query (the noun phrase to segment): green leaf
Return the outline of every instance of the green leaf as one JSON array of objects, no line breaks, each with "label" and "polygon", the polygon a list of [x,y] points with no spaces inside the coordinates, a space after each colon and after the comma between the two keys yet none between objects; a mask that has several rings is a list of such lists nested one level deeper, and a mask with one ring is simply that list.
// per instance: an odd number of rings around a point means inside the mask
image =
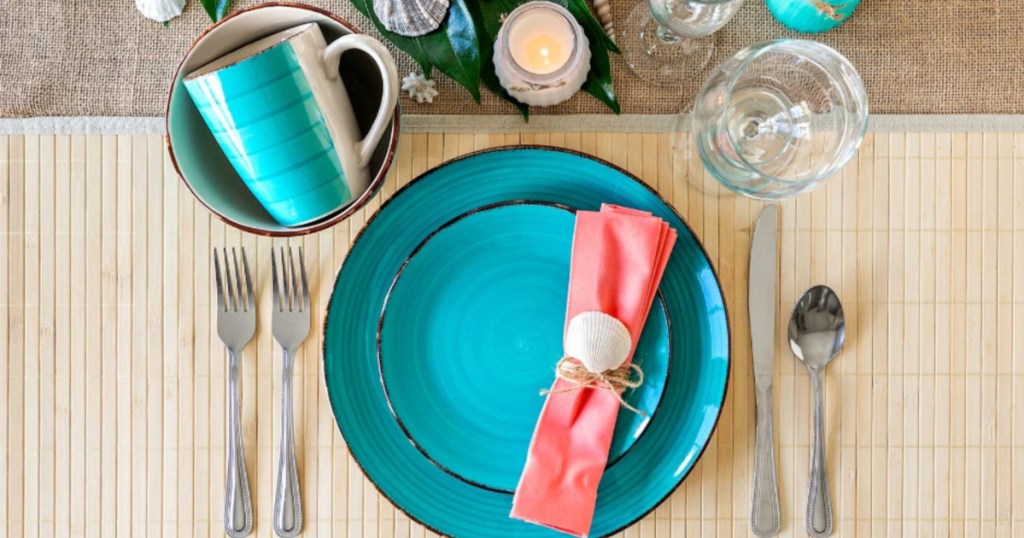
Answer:
[{"label": "green leaf", "polygon": [[369,18],[381,33],[398,48],[411,56],[423,70],[425,76],[430,77],[432,68],[435,67],[467,89],[477,103],[480,103],[481,51],[478,36],[477,24],[471,14],[466,0],[451,0],[448,15],[441,28],[426,35],[414,37],[403,36],[386,30],[374,12],[371,0],[350,0],[357,10]]},{"label": "green leaf", "polygon": [[481,42],[485,36],[492,46],[503,23],[503,18],[516,8],[527,0],[477,0],[476,4],[479,9],[479,13],[482,18],[481,31]]},{"label": "green leaf", "polygon": [[618,114],[622,111],[617,100],[612,81],[612,73],[608,50],[619,53],[619,50],[604,32],[603,28],[590,9],[585,0],[551,0],[566,8],[580,23],[590,43],[591,55],[591,68],[587,79],[582,88]]},{"label": "green leaf", "polygon": [[413,42],[413,38],[403,36],[387,31],[376,16],[372,6],[372,0],[350,0],[354,7],[362,14],[371,20],[371,21],[381,34],[401,50],[407,53],[422,69],[426,78],[430,78],[432,65],[429,59],[422,52],[419,46]]},{"label": "green leaf", "polygon": [[[570,2],[585,4],[578,8],[582,12],[578,13],[570,9],[585,28],[588,25],[593,24],[595,28],[600,30],[595,34],[606,50],[618,54],[622,54],[616,43],[605,32],[603,27],[590,8],[583,2]],[[586,13],[582,16],[580,13]],[[588,22],[584,23],[585,19]]]},{"label": "green leaf", "polygon": [[231,0],[201,0],[201,3],[211,19],[215,22],[221,19],[228,11],[230,6]]},{"label": "green leaf", "polygon": [[513,98],[501,85],[495,72],[493,61],[493,50],[497,35],[502,23],[501,18],[509,13],[524,0],[478,0],[472,4],[471,12],[477,22],[478,35],[482,60],[481,65],[481,80],[488,89],[500,98],[514,105],[520,112],[524,119],[528,121],[529,115],[529,106]]}]

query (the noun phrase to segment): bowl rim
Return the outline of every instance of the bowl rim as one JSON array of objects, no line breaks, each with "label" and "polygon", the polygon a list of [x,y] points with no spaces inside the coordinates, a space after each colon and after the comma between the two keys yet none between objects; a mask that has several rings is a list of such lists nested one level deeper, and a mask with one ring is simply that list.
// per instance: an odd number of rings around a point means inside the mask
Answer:
[{"label": "bowl rim", "polygon": [[199,43],[208,35],[230,20],[256,10],[278,7],[291,8],[315,13],[332,20],[354,34],[363,33],[351,23],[325,9],[305,4],[288,2],[268,2],[240,9],[204,29],[192,42],[176,67],[167,92],[164,114],[164,143],[171,163],[180,180],[199,203],[224,222],[240,230],[257,235],[272,237],[293,237],[307,235],[328,229],[345,220],[361,209],[378,193],[391,169],[397,150],[400,131],[400,105],[396,105],[392,120],[392,131],[388,139],[388,146],[382,165],[367,187],[359,197],[338,212],[307,225],[285,230],[273,230],[256,227],[235,221],[211,205],[198,194],[182,172],[178,164],[173,148],[169,126],[171,100],[184,64]]}]

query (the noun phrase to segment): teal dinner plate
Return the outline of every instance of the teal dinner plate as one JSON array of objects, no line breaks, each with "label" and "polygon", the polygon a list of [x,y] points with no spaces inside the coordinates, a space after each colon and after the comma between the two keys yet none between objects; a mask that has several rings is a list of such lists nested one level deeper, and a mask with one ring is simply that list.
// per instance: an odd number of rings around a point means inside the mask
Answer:
[{"label": "teal dinner plate", "polygon": [[[522,200],[563,205],[574,209],[597,210],[603,202],[651,211],[680,233],[659,288],[670,323],[671,359],[661,402],[640,436],[618,461],[607,469],[600,485],[591,536],[611,534],[640,519],[670,495],[692,469],[712,435],[724,402],[729,369],[729,333],[725,304],[719,283],[702,245],[677,213],[648,187],[622,170],[587,156],[551,148],[521,147],[489,150],[450,161],[412,181],[381,207],[358,236],[337,276],[325,320],[323,349],[325,384],[336,420],[355,461],[383,494],[410,517],[441,534],[457,536],[522,537],[562,536],[553,530],[509,518],[513,494],[474,485],[440,468],[410,441],[389,405],[378,362],[378,331],[392,283],[414,251],[431,234],[460,215],[490,205]],[[449,442],[485,448],[490,440],[466,429]],[[447,384],[421,388],[449,392]],[[386,352],[380,357],[385,367],[389,359]]]},{"label": "teal dinner plate", "polygon": [[[416,248],[397,275],[387,297],[381,319],[378,346],[381,379],[394,415],[413,443],[436,465],[465,481],[496,491],[513,492],[523,469],[532,434],[544,402],[538,390],[549,387],[554,379],[554,366],[561,354],[575,216],[571,208],[549,204],[511,202],[475,209],[443,225]],[[654,307],[639,341],[634,361],[644,372],[644,385],[623,395],[626,401],[652,418],[663,394],[670,363],[669,323],[660,299]],[[611,466],[641,437],[648,419],[623,407],[619,414],[609,456]]]}]

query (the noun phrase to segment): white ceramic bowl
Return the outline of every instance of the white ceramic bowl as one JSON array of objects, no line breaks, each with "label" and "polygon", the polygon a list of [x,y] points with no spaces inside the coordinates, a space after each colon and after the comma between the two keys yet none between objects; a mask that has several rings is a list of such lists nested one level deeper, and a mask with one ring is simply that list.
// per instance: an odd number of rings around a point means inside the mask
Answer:
[{"label": "white ceramic bowl", "polygon": [[[276,222],[251,193],[222,152],[182,84],[183,77],[195,69],[242,46],[272,33],[309,22],[317,22],[329,42],[344,34],[359,32],[350,23],[326,11],[311,6],[269,3],[237,11],[204,31],[194,42],[179,65],[169,90],[166,113],[166,143],[172,161],[179,175],[199,201],[228,224],[252,233],[273,236],[291,236],[307,234],[328,228],[350,216],[374,196],[384,182],[397,148],[399,131],[399,109],[395,111],[392,124],[382,138],[370,163],[370,184],[366,191],[349,205],[320,220],[299,227],[286,227]],[[381,77],[374,62],[364,53],[354,51],[344,54],[341,63],[341,73],[359,124],[364,134],[372,123],[381,99]]]}]

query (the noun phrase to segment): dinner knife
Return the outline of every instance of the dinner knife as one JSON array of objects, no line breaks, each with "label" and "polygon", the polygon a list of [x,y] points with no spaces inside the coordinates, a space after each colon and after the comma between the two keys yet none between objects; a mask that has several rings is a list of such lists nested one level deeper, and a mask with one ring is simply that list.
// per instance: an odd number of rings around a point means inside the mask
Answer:
[{"label": "dinner knife", "polygon": [[749,270],[748,308],[755,383],[756,408],[755,456],[751,516],[751,528],[758,537],[774,536],[780,531],[781,520],[775,464],[772,399],[773,365],[774,360],[778,270],[777,247],[778,213],[777,205],[769,205],[761,211],[753,234]]}]

